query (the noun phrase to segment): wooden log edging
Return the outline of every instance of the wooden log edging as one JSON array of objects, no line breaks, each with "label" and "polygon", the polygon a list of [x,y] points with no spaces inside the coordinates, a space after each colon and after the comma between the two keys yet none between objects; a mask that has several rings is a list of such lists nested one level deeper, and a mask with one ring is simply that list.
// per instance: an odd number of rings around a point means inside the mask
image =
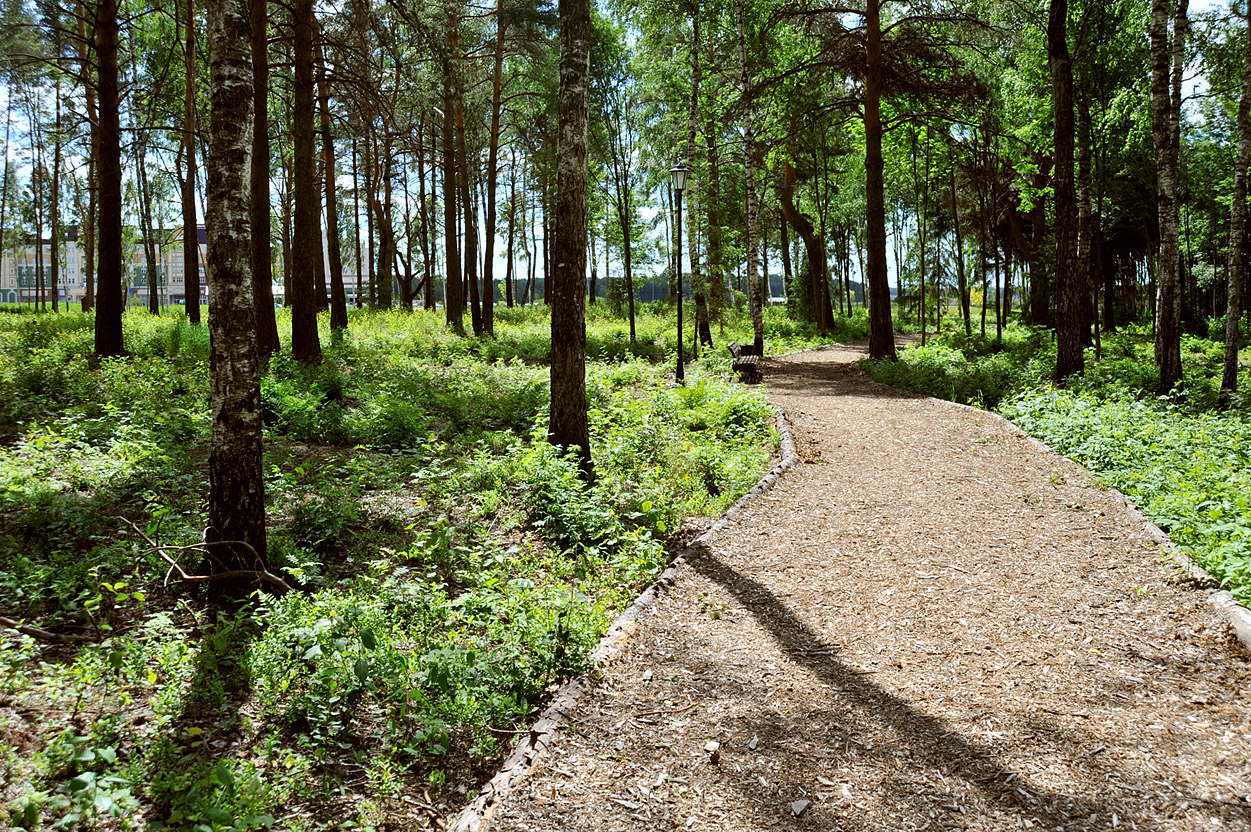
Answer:
[{"label": "wooden log edging", "polygon": [[[1116,488],[1105,486],[1106,490],[1122,502],[1125,510],[1132,520],[1141,525],[1150,538],[1166,552],[1178,568],[1197,584],[1199,588],[1207,594],[1208,601],[1228,622],[1237,638],[1246,650],[1251,651],[1251,610],[1239,602],[1229,591],[1221,589],[1218,581],[1174,544],[1166,533],[1146,516],[1130,499]],[[1066,460],[1095,479],[1098,475],[1025,431],[1010,420],[998,413],[943,399],[934,400],[991,416],[1007,425],[1011,431],[1039,450]]]},{"label": "wooden log edging", "polygon": [[[451,832],[484,832],[495,812],[507,796],[530,774],[537,769],[541,757],[571,720],[575,708],[592,687],[591,673],[586,673],[569,680],[558,689],[552,701],[529,730],[516,741],[498,773],[489,781],[478,796],[460,811],[447,829]],[[780,437],[781,459],[758,483],[724,512],[712,526],[684,547],[683,551],[642,594],[635,599],[612,624],[591,654],[592,665],[597,669],[621,656],[642,614],[656,603],[661,593],[673,585],[687,561],[687,554],[706,544],[749,505],[772,488],[783,475],[798,463],[794,450],[793,434],[784,409],[772,404]]]}]

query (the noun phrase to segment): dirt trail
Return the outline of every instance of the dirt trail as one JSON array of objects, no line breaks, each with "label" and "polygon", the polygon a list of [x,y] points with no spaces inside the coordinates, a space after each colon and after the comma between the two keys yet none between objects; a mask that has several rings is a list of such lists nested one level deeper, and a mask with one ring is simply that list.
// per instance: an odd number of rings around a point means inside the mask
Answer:
[{"label": "dirt trail", "polygon": [[770,399],[788,409],[802,462],[691,559],[672,590],[645,616],[624,657],[612,664],[538,768],[500,807],[489,828],[507,830],[829,830],[1064,829],[1251,830],[1251,666],[1201,592],[1181,579],[1114,494],[1098,489],[1074,464],[1041,450],[993,416],[883,387],[862,376],[854,348],[836,347],[772,360],[766,374]]}]

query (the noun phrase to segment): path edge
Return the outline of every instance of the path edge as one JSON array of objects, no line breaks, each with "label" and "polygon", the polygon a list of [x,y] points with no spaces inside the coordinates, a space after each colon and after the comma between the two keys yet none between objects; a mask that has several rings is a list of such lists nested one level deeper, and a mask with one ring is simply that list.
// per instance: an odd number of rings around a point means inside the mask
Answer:
[{"label": "path edge", "polygon": [[773,488],[777,481],[799,461],[794,451],[794,437],[785,409],[771,403],[780,437],[781,459],[754,486],[734,503],[705,531],[686,545],[678,556],[612,623],[590,655],[594,669],[567,681],[558,689],[551,703],[527,732],[518,739],[496,775],[484,786],[482,792],[459,812],[447,828],[448,832],[485,832],[497,808],[527,776],[537,769],[542,756],[572,718],[572,712],[592,687],[592,674],[621,655],[642,614],[656,603],[661,593],[673,585],[687,562],[687,555],[707,543],[749,505]]},{"label": "path edge", "polygon": [[[1244,649],[1251,651],[1251,610],[1242,604],[1228,591],[1220,588],[1219,581],[1182,551],[1161,528],[1149,519],[1135,503],[1118,489],[1107,485],[1100,485],[1103,489],[1120,499],[1131,520],[1141,525],[1144,530],[1168,555],[1177,567],[1206,592],[1208,601],[1227,621]],[[1099,475],[1027,432],[1002,414],[961,403],[930,397],[946,404],[991,416],[1005,424],[1015,433],[1040,450],[1068,461],[1096,480],[1100,480]]]}]

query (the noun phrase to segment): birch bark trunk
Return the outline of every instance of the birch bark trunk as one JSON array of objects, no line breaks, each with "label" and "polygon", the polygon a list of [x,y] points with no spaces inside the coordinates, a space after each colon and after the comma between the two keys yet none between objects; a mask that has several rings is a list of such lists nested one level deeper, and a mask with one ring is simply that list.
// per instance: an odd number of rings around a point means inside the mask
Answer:
[{"label": "birch bark trunk", "polygon": [[265,569],[266,545],[259,360],[255,336],[255,312],[250,264],[250,159],[253,118],[253,86],[247,0],[208,0],[208,36],[210,63],[212,115],[206,193],[207,262],[213,309],[209,317],[211,388],[213,423],[209,463],[210,485],[208,543],[215,543],[212,560],[226,569]]},{"label": "birch bark trunk", "polygon": [[1181,73],[1186,23],[1187,0],[1179,0],[1175,14],[1171,49],[1168,27],[1168,0],[1153,0],[1150,33],[1152,120],[1153,143],[1156,157],[1159,229],[1156,288],[1155,362],[1159,372],[1159,393],[1168,394],[1182,379],[1180,346],[1181,326],[1181,302],[1179,264],[1179,205],[1177,195],[1177,170]]}]

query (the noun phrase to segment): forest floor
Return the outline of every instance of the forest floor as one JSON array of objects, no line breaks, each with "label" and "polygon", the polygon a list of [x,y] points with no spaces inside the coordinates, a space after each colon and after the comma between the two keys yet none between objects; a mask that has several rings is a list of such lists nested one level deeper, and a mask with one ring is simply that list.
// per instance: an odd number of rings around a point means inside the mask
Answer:
[{"label": "forest floor", "polygon": [[994,415],[885,387],[867,378],[857,365],[863,350],[843,345],[772,359],[764,371],[770,399],[788,410],[801,463],[694,554],[572,716],[572,724],[494,814],[490,830],[647,830],[1251,829],[1251,663],[1204,594],[1165,558],[1117,493],[1100,488],[1082,468],[1042,449]]}]

